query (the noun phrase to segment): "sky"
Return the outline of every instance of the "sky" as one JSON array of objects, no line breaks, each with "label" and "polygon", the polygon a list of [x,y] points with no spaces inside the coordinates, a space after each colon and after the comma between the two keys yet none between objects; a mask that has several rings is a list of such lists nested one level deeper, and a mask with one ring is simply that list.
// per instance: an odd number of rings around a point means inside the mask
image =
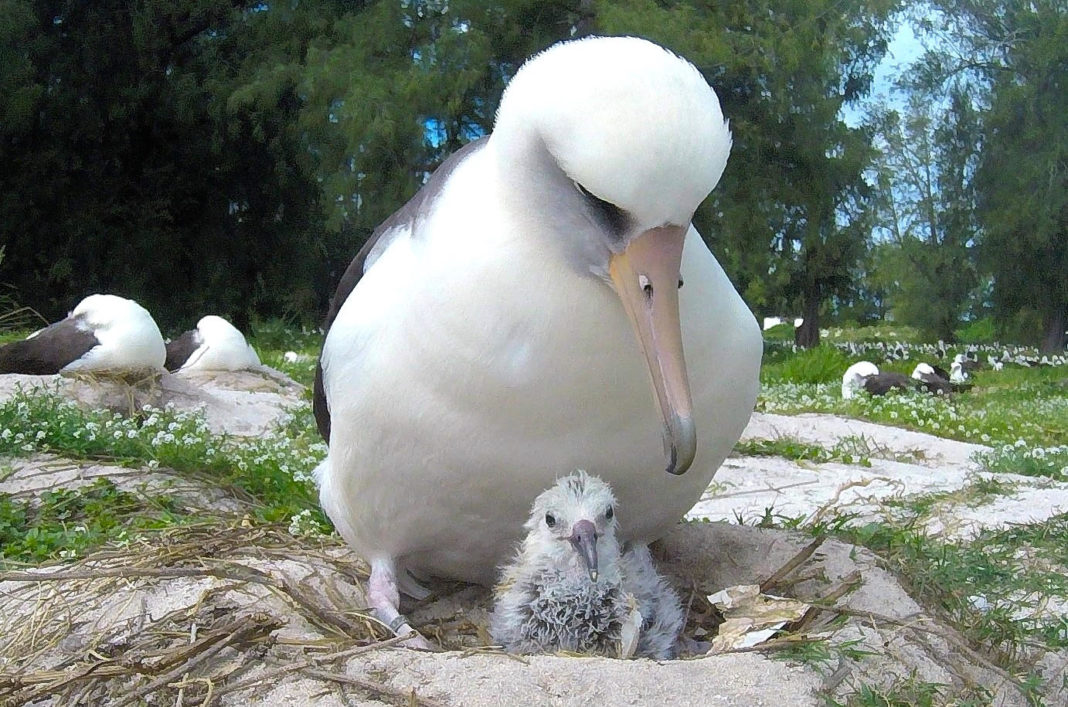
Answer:
[{"label": "sky", "polygon": [[[887,52],[883,60],[876,68],[874,74],[871,98],[886,102],[895,107],[903,105],[903,97],[893,91],[893,81],[907,66],[919,58],[923,53],[924,49],[920,41],[913,32],[909,22],[902,22],[888,46]],[[844,120],[851,126],[857,126],[863,118],[863,106],[845,106],[842,111]]]}]

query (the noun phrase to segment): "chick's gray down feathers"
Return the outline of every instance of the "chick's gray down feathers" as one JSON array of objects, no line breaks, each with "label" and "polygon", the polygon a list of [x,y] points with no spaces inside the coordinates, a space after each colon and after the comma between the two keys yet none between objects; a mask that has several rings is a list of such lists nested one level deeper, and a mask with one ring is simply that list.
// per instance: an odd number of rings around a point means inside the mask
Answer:
[{"label": "chick's gray down feathers", "polygon": [[[639,656],[660,659],[671,658],[684,619],[679,599],[663,578],[657,574],[647,547],[639,544],[622,552],[617,539],[618,522],[614,515],[615,500],[607,483],[581,471],[560,480],[536,498],[526,527],[529,531],[512,563],[502,569],[490,622],[491,637],[508,651],[526,654],[565,651],[620,657]],[[576,547],[572,529],[584,520],[596,526],[596,567],[588,567]],[[628,644],[635,629],[638,633],[636,649]]]}]

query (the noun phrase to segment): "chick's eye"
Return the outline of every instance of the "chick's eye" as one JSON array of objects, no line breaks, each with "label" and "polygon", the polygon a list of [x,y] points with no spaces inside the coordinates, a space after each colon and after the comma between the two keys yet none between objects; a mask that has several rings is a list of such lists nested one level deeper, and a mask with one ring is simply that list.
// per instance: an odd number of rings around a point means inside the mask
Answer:
[{"label": "chick's eye", "polygon": [[545,521],[547,526],[551,528],[555,526],[557,521],[555,517],[551,514],[547,513],[545,516]]},{"label": "chick's eye", "polygon": [[612,506],[609,506],[605,512],[605,518],[608,519],[612,519],[614,515],[614,510]]}]

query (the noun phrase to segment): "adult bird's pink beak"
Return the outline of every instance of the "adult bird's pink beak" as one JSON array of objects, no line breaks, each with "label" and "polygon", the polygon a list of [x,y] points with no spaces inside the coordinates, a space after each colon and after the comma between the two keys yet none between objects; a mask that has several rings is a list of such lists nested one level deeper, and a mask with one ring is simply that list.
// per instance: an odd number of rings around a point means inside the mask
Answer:
[{"label": "adult bird's pink beak", "polygon": [[572,528],[572,535],[568,538],[579,554],[587,568],[591,580],[596,582],[598,574],[598,562],[596,546],[596,527],[590,520],[579,520]]},{"label": "adult bird's pink beak", "polygon": [[683,352],[678,299],[681,261],[688,226],[664,226],[648,230],[631,240],[623,252],[612,256],[609,265],[609,272],[642,349],[662,418],[664,447],[668,460],[666,471],[673,474],[683,474],[693,462],[697,444],[690,389]]}]

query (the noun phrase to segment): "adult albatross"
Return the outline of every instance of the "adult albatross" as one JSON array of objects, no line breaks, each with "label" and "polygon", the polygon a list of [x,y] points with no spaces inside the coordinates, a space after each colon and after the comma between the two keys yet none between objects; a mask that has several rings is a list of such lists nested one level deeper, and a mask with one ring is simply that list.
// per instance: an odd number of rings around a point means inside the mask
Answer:
[{"label": "adult albatross", "polygon": [[755,401],[762,344],[758,324],[691,223],[695,210],[721,177],[732,141],[715,94],[693,65],[654,44],[636,38],[593,38],[557,44],[523,64],[504,93],[492,134],[463,148],[443,164],[412,200],[380,226],[347,269],[332,303],[316,383],[315,412],[330,453],[317,470],[322,505],[342,536],[371,566],[368,599],[378,616],[402,636],[413,631],[398,611],[399,591],[420,596],[415,578],[435,575],[492,585],[496,566],[521,537],[531,498],[576,467],[601,476],[614,488],[627,522],[622,539],[647,543],[663,535],[698,499],[748,422]]},{"label": "adult albatross", "polygon": [[0,374],[14,373],[34,375],[49,375],[62,372],[163,370],[166,353],[164,341],[157,325],[149,312],[135,301],[110,294],[94,294],[85,298],[63,319],[30,335],[27,339],[10,343],[0,348]]}]

